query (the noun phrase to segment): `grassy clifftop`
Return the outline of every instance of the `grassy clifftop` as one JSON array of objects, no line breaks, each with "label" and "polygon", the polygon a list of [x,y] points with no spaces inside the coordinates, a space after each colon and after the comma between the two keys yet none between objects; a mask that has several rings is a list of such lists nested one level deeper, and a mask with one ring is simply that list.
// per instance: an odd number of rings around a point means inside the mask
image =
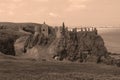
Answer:
[{"label": "grassy clifftop", "polygon": [[19,27],[23,27],[26,31],[34,32],[34,26],[38,26],[37,25],[41,26],[41,24],[33,23],[18,23],[4,22],[0,22],[0,46],[1,44],[0,48],[0,52],[1,52],[8,55],[15,55],[14,46],[14,44],[16,40],[17,39],[22,36],[28,35],[22,32],[19,32]]}]

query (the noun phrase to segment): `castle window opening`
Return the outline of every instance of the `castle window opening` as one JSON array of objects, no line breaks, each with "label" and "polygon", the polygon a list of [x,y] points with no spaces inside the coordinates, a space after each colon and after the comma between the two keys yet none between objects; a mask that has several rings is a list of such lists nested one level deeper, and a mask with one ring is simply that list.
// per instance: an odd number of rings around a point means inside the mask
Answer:
[{"label": "castle window opening", "polygon": [[45,31],[45,29],[42,30]]}]

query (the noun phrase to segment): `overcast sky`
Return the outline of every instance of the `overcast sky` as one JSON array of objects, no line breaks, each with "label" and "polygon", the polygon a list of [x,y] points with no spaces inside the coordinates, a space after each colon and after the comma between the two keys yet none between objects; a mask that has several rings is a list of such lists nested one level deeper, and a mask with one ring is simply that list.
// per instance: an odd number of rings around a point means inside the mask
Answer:
[{"label": "overcast sky", "polygon": [[43,23],[44,21],[50,25],[59,25],[64,21],[66,24],[67,25],[73,26],[74,24],[75,26],[82,25],[119,25],[120,23],[120,0],[0,0],[0,22],[6,22],[4,21],[11,22],[34,22]]}]

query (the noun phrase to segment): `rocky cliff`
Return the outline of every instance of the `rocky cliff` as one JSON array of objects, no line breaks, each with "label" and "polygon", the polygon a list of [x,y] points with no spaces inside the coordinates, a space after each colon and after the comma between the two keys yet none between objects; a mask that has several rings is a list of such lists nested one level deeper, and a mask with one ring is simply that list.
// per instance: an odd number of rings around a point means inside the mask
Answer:
[{"label": "rocky cliff", "polygon": [[[100,61],[102,57],[107,57],[108,55],[108,53],[104,43],[104,41],[100,35],[99,36],[96,29],[91,31],[77,31],[77,29],[72,31],[67,31],[69,30],[65,29],[61,36],[59,43],[57,45],[56,51],[57,55],[56,56],[60,59],[58,60],[62,60],[66,59],[72,61],[77,61],[79,60],[81,62],[86,61],[88,58],[88,56],[96,56],[97,58],[96,62],[100,62]],[[63,28],[64,30],[64,27]]]},{"label": "rocky cliff", "polygon": [[[5,54],[11,55],[24,56],[33,58],[38,59],[50,60],[52,59],[63,60],[78,61],[83,62],[89,60],[94,56],[96,57],[96,62],[98,62],[100,61],[102,57],[106,57],[108,56],[108,52],[105,46],[104,41],[102,38],[97,32],[96,28],[92,28],[92,30],[89,29],[91,28],[83,28],[79,29],[79,31],[75,28],[71,30],[70,30],[63,25],[62,27],[56,28],[51,27],[47,25],[46,29],[45,27],[42,28],[45,34],[48,34],[47,38],[43,33],[40,33],[43,31],[41,31],[36,35],[35,31],[34,30],[35,26],[39,26],[41,30],[42,25],[40,24],[32,24],[34,23],[29,24],[29,23],[20,24],[8,23],[2,23],[0,26],[1,31],[0,32],[0,44],[3,46],[0,46],[0,51]],[[18,27],[19,27],[22,26],[22,29],[26,32],[26,31],[31,33],[32,34],[27,34],[23,32],[20,32]],[[9,26],[13,26],[15,27],[10,28]],[[48,30],[46,33],[45,30]]]},{"label": "rocky cliff", "polygon": [[[44,34],[40,33],[38,33],[37,37],[35,34],[31,34],[31,35],[25,37],[25,36],[20,38],[16,41],[15,45],[19,45],[19,46],[15,46],[16,52],[16,54],[21,55],[21,54],[28,57],[39,59],[49,60],[53,59],[62,60],[79,61],[82,62],[93,59],[92,58],[92,56],[94,56],[96,57],[95,61],[98,62],[100,62],[102,57],[106,57],[108,56],[108,52],[105,46],[104,41],[100,35],[97,32],[96,28],[92,28],[92,30],[91,30],[84,28],[80,28],[82,29],[81,31],[77,31],[77,29],[75,28],[71,31],[69,31],[65,26],[61,26],[63,27],[57,28],[47,27],[49,28],[49,32],[48,37],[44,36]],[[24,53],[22,52],[21,51],[21,50],[25,51]],[[20,47],[21,44],[22,47]],[[84,29],[86,30],[83,30]],[[18,53],[19,52],[21,53]]]}]

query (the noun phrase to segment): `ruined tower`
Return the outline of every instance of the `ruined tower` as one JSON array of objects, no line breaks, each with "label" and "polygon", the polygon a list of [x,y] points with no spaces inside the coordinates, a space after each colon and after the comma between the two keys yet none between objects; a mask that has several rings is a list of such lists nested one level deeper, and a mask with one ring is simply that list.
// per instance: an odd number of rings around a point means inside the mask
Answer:
[{"label": "ruined tower", "polygon": [[41,33],[43,33],[45,37],[48,37],[48,25],[46,25],[45,21],[42,25],[41,29]]}]

